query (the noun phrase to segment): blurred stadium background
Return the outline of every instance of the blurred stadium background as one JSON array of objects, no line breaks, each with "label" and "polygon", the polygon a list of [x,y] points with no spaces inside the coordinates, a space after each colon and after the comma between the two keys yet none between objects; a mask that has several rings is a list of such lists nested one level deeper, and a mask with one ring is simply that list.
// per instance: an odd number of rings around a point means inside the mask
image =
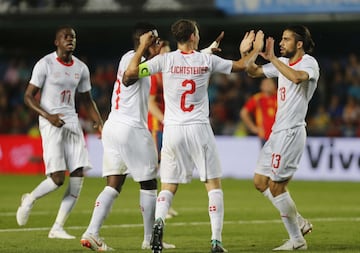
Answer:
[{"label": "blurred stadium background", "polygon": [[[132,48],[131,31],[134,24],[139,21],[150,21],[158,26],[161,37],[171,41],[172,49],[176,46],[170,35],[170,25],[179,18],[190,18],[199,22],[201,34],[200,48],[208,45],[221,31],[225,31],[225,37],[221,44],[222,51],[221,56],[236,60],[239,56],[238,46],[245,32],[251,29],[262,29],[267,36],[273,36],[279,43],[283,28],[289,24],[300,23],[309,27],[316,44],[314,55],[320,63],[321,77],[317,91],[311,102],[307,118],[308,126],[309,140],[302,164],[306,168],[299,178],[304,179],[348,180],[360,181],[360,45],[360,0],[296,0],[290,1],[272,0],[73,0],[0,0],[0,173],[42,173],[41,142],[37,128],[37,116],[23,104],[23,94],[30,77],[33,64],[43,56],[53,50],[54,31],[59,25],[68,24],[73,25],[77,32],[77,48],[75,54],[86,62],[90,69],[93,88],[93,95],[105,120],[110,109],[110,99],[118,62],[123,53]],[[216,75],[212,77],[209,89],[211,112],[210,117],[213,128],[219,142],[219,146],[227,177],[251,177],[259,146],[256,138],[249,135],[239,117],[240,108],[249,96],[258,91],[259,80],[250,79],[244,74],[235,74],[228,76]],[[89,136],[90,150],[99,174],[101,159],[101,144],[94,139],[90,121],[88,122],[86,108],[79,107],[79,113],[85,130]],[[246,173],[238,173],[239,167],[246,169]],[[249,161],[236,161],[240,156]]]}]

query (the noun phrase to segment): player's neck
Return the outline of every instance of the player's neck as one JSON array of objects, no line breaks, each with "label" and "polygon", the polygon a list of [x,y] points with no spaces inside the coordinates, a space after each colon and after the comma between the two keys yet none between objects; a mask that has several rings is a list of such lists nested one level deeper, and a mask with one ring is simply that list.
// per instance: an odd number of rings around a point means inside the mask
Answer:
[{"label": "player's neck", "polygon": [[58,51],[56,52],[58,57],[62,62],[67,63],[71,63],[72,61],[72,53],[68,52],[64,52]]},{"label": "player's neck", "polygon": [[191,53],[195,50],[192,44],[190,43],[186,43],[182,44],[178,43],[178,49],[182,52],[187,54]]},{"label": "player's neck", "polygon": [[299,62],[304,55],[305,53],[302,51],[298,51],[296,54],[289,59],[289,64],[291,64],[291,65],[296,63]]}]

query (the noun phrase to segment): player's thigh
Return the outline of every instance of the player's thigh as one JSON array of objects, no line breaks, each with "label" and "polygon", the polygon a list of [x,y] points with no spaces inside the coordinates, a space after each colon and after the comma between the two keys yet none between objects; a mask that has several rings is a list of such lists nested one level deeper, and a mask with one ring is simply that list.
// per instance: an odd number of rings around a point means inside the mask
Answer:
[{"label": "player's thigh", "polygon": [[68,166],[70,173],[77,169],[82,167],[86,170],[91,167],[89,160],[88,149],[87,151],[84,135],[80,123],[67,123],[63,128],[63,140],[65,143],[65,159]]},{"label": "player's thigh", "polygon": [[189,147],[190,153],[197,169],[200,177],[200,181],[205,181],[208,179],[220,178],[222,175],[222,173],[219,156],[214,135],[210,125],[208,124],[198,124],[190,127],[189,131],[191,135],[189,137],[191,145]]},{"label": "player's thigh", "polygon": [[295,127],[297,128],[288,129],[279,132],[273,147],[272,162],[272,168],[271,179],[274,181],[283,181],[288,179],[292,177],[296,171],[300,162],[300,160],[304,150],[306,139],[306,132],[304,127]]},{"label": "player's thigh", "polygon": [[64,156],[64,142],[62,136],[63,129],[54,126],[47,122],[40,122],[40,127],[39,127],[42,140],[43,156],[46,172],[47,175],[54,172],[59,171],[63,171],[67,169],[67,168]]},{"label": "player's thigh", "polygon": [[104,124],[102,132],[103,156],[102,168],[102,172],[103,176],[118,175],[123,175],[127,173],[127,168],[123,157],[124,155],[122,151],[125,147],[124,146],[124,142],[126,142],[126,139],[129,133],[130,134],[128,126],[107,120]]},{"label": "player's thigh", "polygon": [[127,167],[134,180],[137,182],[150,180],[155,178],[157,174],[158,162],[158,156],[156,147],[151,135],[148,129],[133,128],[131,132],[131,140],[127,143],[128,148],[124,149],[124,160]]},{"label": "player's thigh", "polygon": [[270,138],[264,145],[260,151],[257,162],[256,167],[254,172],[257,174],[267,177],[270,177],[271,171],[271,167],[272,155],[273,151],[272,148],[274,140],[272,136],[273,136],[273,133],[270,137]]},{"label": "player's thigh", "polygon": [[148,129],[137,128],[124,124],[115,122],[107,121],[104,126],[102,137],[103,141],[104,154],[103,163],[103,176],[112,175],[121,175],[130,173],[135,181],[145,181],[156,178],[158,162],[156,148],[151,135]]},{"label": "player's thigh", "polygon": [[193,169],[194,169],[195,165],[191,157],[192,150],[190,150],[187,144],[186,129],[182,126],[165,126],[163,134],[163,144],[161,152],[160,174],[161,182],[168,183],[187,183],[191,181]]}]

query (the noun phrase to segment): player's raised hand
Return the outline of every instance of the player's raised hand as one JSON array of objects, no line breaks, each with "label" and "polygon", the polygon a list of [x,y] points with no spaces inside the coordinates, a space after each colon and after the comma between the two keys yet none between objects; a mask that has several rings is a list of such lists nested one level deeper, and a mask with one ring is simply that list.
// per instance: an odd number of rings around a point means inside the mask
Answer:
[{"label": "player's raised hand", "polygon": [[264,34],[262,30],[259,30],[256,34],[255,39],[253,43],[253,49],[257,51],[257,52],[261,52],[263,50],[264,42]]},{"label": "player's raised hand", "polygon": [[221,41],[224,37],[224,31],[222,31],[218,37],[216,39],[210,46],[206,48],[201,50],[202,53],[212,54],[214,53],[221,52],[221,48],[219,48],[220,43]]},{"label": "player's raised hand", "polygon": [[148,32],[143,34],[142,34],[139,39],[140,44],[139,47],[148,48],[155,43],[158,38],[159,37],[154,36],[153,32],[151,31]]},{"label": "player's raised hand", "polygon": [[239,48],[241,56],[243,56],[245,55],[252,49],[254,40],[255,38],[255,34],[254,30],[252,30],[250,31],[245,33],[245,34],[240,44],[240,46]]},{"label": "player's raised hand", "polygon": [[147,58],[148,59],[150,59],[159,54],[160,54],[161,50],[164,45],[164,41],[159,38],[156,38],[156,39],[153,43],[149,48],[149,52],[148,52],[149,54]]},{"label": "player's raised hand", "polygon": [[261,52],[260,55],[265,59],[269,61],[274,57],[275,57],[274,50],[274,39],[271,37],[269,37],[266,39],[265,52]]}]

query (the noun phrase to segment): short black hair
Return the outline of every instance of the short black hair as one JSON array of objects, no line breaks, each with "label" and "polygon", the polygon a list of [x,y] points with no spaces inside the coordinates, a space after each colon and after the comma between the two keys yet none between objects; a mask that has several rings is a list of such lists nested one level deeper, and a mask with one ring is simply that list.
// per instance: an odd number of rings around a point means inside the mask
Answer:
[{"label": "short black hair", "polygon": [[139,46],[140,41],[139,40],[141,35],[143,35],[143,34],[153,30],[156,30],[156,26],[151,23],[147,22],[140,22],[136,23],[133,29],[132,37],[135,49]]},{"label": "short black hair", "polygon": [[55,37],[56,39],[59,33],[60,32],[65,29],[70,29],[74,30],[74,28],[72,26],[68,25],[60,25],[62,26],[58,26],[55,33]]}]

